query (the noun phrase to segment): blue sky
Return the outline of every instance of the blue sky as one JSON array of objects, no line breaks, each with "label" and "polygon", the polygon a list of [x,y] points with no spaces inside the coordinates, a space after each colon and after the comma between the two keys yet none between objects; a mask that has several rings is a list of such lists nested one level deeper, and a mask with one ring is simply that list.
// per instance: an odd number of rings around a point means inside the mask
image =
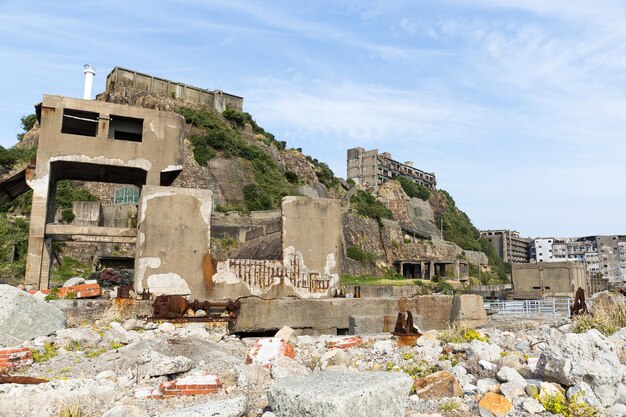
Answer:
[{"label": "blue sky", "polygon": [[205,88],[218,88],[244,97],[244,108],[267,130],[310,155],[328,163],[338,176],[345,177],[346,149],[357,146],[391,152],[396,160],[412,160],[417,168],[436,173],[439,187],[448,190],[478,228],[514,228],[527,237],[626,233],[624,210],[626,203],[624,158],[626,153],[626,2],[607,0],[485,0],[393,1],[342,0],[328,1],[123,1],[0,1],[0,145],[7,147],[14,144],[21,116],[29,113],[44,93],[82,97],[82,64],[89,63],[98,68],[93,92],[103,91],[106,74],[116,65]]}]

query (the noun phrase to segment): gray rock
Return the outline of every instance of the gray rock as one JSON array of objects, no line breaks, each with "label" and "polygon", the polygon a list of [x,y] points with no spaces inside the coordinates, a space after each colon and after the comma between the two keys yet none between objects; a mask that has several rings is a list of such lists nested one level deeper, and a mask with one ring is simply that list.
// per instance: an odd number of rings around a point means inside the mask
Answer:
[{"label": "gray rock", "polygon": [[88,328],[83,327],[81,328],[70,328],[57,331],[55,343],[58,347],[73,348],[72,344],[77,344],[81,347],[93,346],[99,343],[103,339],[100,335],[94,331]]},{"label": "gray rock", "polygon": [[622,404],[615,404],[611,409],[609,415],[613,417],[622,417],[626,416],[626,405]]},{"label": "gray rock", "polygon": [[134,330],[143,329],[144,327],[144,322],[135,318],[131,318],[127,320],[122,324],[123,328],[127,330]]},{"label": "gray rock", "polygon": [[111,322],[111,328],[104,334],[103,341],[108,347],[113,343],[120,343],[125,345],[133,342],[134,340],[132,336],[123,326],[115,322]]},{"label": "gray rock", "polygon": [[182,356],[169,357],[161,354],[155,351],[146,351],[143,356],[143,358],[146,363],[140,368],[140,374],[150,377],[175,374],[185,372],[191,369],[193,365],[193,361],[186,357]]},{"label": "gray rock", "polygon": [[63,287],[69,287],[77,285],[80,285],[85,283],[85,279],[81,277],[75,277],[68,279],[63,285]]},{"label": "gray rock", "polygon": [[113,382],[105,380],[81,379],[70,379],[68,380],[55,380],[47,383],[35,385],[3,384],[0,388],[0,416],[22,416],[55,417],[59,416],[58,409],[79,403],[80,410],[86,415],[101,415],[111,408],[117,393],[117,387]]},{"label": "gray rock", "polygon": [[546,410],[545,409],[541,403],[537,400],[533,398],[528,398],[523,401],[522,405],[525,410],[532,415],[534,415],[542,412]]},{"label": "gray rock", "polygon": [[600,402],[594,393],[592,389],[587,383],[583,382],[567,389],[566,393],[566,397],[569,399],[575,396],[578,400],[595,407],[601,407]]},{"label": "gray rock", "polygon": [[476,381],[476,385],[481,393],[485,393],[491,391],[496,391],[499,384],[497,380],[493,378],[483,378],[485,379],[480,379]]},{"label": "gray rock", "polygon": [[102,417],[148,417],[142,410],[135,406],[131,405],[119,405],[114,407],[105,413]]},{"label": "gray rock", "polygon": [[171,412],[158,414],[154,417],[203,417],[207,416],[216,417],[238,417],[244,415],[246,408],[246,396],[238,396],[230,398],[210,400],[200,405],[184,408]]},{"label": "gray rock", "polygon": [[369,372],[365,373],[345,372],[317,372],[310,376],[304,377],[289,377],[274,383],[268,391],[268,397],[274,413],[279,417],[304,415],[334,417],[399,417],[404,416],[406,399],[413,384],[413,379],[404,373],[388,372]]},{"label": "gray rock", "polygon": [[114,380],[117,378],[117,374],[112,370],[106,370],[99,373],[95,376],[95,379],[98,380],[105,379]]},{"label": "gray rock", "polygon": [[47,336],[65,327],[66,320],[64,313],[44,301],[38,301],[28,293],[11,286],[2,284],[0,288],[0,346],[7,347],[15,346],[40,336]]},{"label": "gray rock", "polygon": [[524,386],[527,384],[525,380],[515,369],[505,366],[497,372],[497,378],[502,382],[507,382],[516,381],[524,384]]},{"label": "gray rock", "polygon": [[571,386],[587,382],[604,407],[611,406],[618,400],[619,396],[617,385],[622,378],[619,359],[616,346],[597,330],[593,329],[582,334],[566,333],[563,337],[554,339],[542,354],[536,370],[543,374],[545,380],[559,383],[567,386]]},{"label": "gray rock", "polygon": [[498,363],[501,357],[502,349],[497,345],[484,342],[477,340],[473,340],[470,344],[467,352],[468,356],[476,355],[480,360],[488,361],[494,363]]},{"label": "gray rock", "polygon": [[175,330],[175,326],[171,323],[167,322],[163,322],[165,323],[161,323],[158,327],[159,330],[165,333],[170,333],[174,331]]},{"label": "gray rock", "polygon": [[393,340],[379,340],[374,343],[372,350],[375,353],[390,355],[397,349],[397,343]]}]

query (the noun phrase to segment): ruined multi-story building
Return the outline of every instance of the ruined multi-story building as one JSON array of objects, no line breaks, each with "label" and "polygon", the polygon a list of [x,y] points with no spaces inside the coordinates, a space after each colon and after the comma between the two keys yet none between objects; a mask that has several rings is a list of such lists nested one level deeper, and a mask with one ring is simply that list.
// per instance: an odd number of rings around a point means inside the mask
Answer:
[{"label": "ruined multi-story building", "polygon": [[373,191],[377,191],[378,187],[384,183],[393,180],[398,177],[405,177],[419,184],[431,189],[436,189],[436,181],[435,174],[426,172],[413,167],[413,162],[406,162],[402,163],[392,159],[391,154],[387,152],[379,153],[377,149],[366,151],[360,147],[347,150],[347,178],[354,180],[357,185],[363,188]]},{"label": "ruined multi-story building", "polygon": [[480,232],[480,236],[488,240],[496,250],[497,254],[506,262],[517,263],[528,263],[530,260],[530,245],[532,240],[528,238],[524,238],[520,237],[519,232],[510,230],[484,230]]}]

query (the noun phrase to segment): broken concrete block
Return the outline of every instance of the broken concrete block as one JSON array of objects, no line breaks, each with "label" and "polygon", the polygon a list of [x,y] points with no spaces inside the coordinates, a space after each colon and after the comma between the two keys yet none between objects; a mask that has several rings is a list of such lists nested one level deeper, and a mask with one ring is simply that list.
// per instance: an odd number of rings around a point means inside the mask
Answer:
[{"label": "broken concrete block", "polygon": [[246,410],[246,396],[238,396],[234,397],[221,399],[213,399],[196,406],[189,407],[166,413],[158,414],[154,417],[202,417],[206,416],[219,417],[239,417],[244,415]]},{"label": "broken concrete block", "polygon": [[416,378],[414,383],[415,393],[420,399],[435,399],[447,397],[462,397],[464,393],[462,388],[453,374],[447,371],[439,371],[421,378]]},{"label": "broken concrete block", "polygon": [[504,396],[493,392],[489,392],[479,401],[479,411],[481,417],[502,417],[510,413],[513,409],[512,403]]},{"label": "broken concrete block", "polygon": [[353,417],[399,417],[404,416],[406,399],[413,383],[412,378],[404,373],[386,372],[318,372],[310,376],[302,377],[289,377],[276,382],[269,389],[268,396],[273,411],[277,417],[298,416]]},{"label": "broken concrete block", "polygon": [[30,340],[40,336],[46,336],[65,327],[65,316],[62,311],[43,301],[39,301],[27,293],[9,285],[1,284],[0,289],[0,346],[9,347],[18,345],[24,341]]},{"label": "broken concrete block", "polygon": [[264,339],[258,339],[251,347],[246,358],[246,364],[256,363],[268,368],[269,368],[276,357],[283,355],[291,358],[295,358],[295,352],[293,346],[288,342],[286,342],[279,338],[268,338]]},{"label": "broken concrete block", "polygon": [[274,337],[279,338],[294,345],[296,345],[298,341],[298,339],[295,333],[295,332],[296,331],[288,326],[283,326],[274,336]]},{"label": "broken concrete block", "polygon": [[69,345],[79,345],[84,347],[89,346],[93,346],[99,343],[103,339],[100,335],[94,331],[88,328],[70,328],[57,331],[55,343],[60,347],[69,348],[75,347]]},{"label": "broken concrete block", "polygon": [[275,358],[271,366],[271,375],[274,380],[277,380],[292,376],[304,376],[310,374],[311,370],[293,359],[289,357],[281,355]]},{"label": "broken concrete block", "polygon": [[366,334],[370,334],[383,333],[384,330],[385,318],[384,316],[348,316],[349,324],[348,334],[353,335]]}]

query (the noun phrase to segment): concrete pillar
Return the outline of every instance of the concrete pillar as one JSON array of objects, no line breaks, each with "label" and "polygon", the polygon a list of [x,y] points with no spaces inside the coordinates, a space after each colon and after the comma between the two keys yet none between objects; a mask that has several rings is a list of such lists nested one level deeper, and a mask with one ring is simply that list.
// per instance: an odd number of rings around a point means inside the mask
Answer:
[{"label": "concrete pillar", "polygon": [[433,261],[429,261],[429,268],[428,279],[431,280],[433,279],[434,275],[434,271],[435,265]]},{"label": "concrete pillar", "polygon": [[31,210],[31,215],[29,227],[29,237],[28,252],[26,262],[25,284],[29,284],[34,286],[38,289],[48,289],[48,281],[41,282],[42,268],[42,263],[45,256],[44,240],[46,220],[48,208],[47,193],[48,195],[48,178],[35,182],[29,182],[29,186],[33,189],[33,194]]},{"label": "concrete pillar", "polygon": [[425,278],[425,263],[422,261],[420,261],[420,277],[423,281]]},{"label": "concrete pillar", "polygon": [[455,260],[454,267],[455,280],[458,281],[460,281],[460,264],[459,260]]}]

